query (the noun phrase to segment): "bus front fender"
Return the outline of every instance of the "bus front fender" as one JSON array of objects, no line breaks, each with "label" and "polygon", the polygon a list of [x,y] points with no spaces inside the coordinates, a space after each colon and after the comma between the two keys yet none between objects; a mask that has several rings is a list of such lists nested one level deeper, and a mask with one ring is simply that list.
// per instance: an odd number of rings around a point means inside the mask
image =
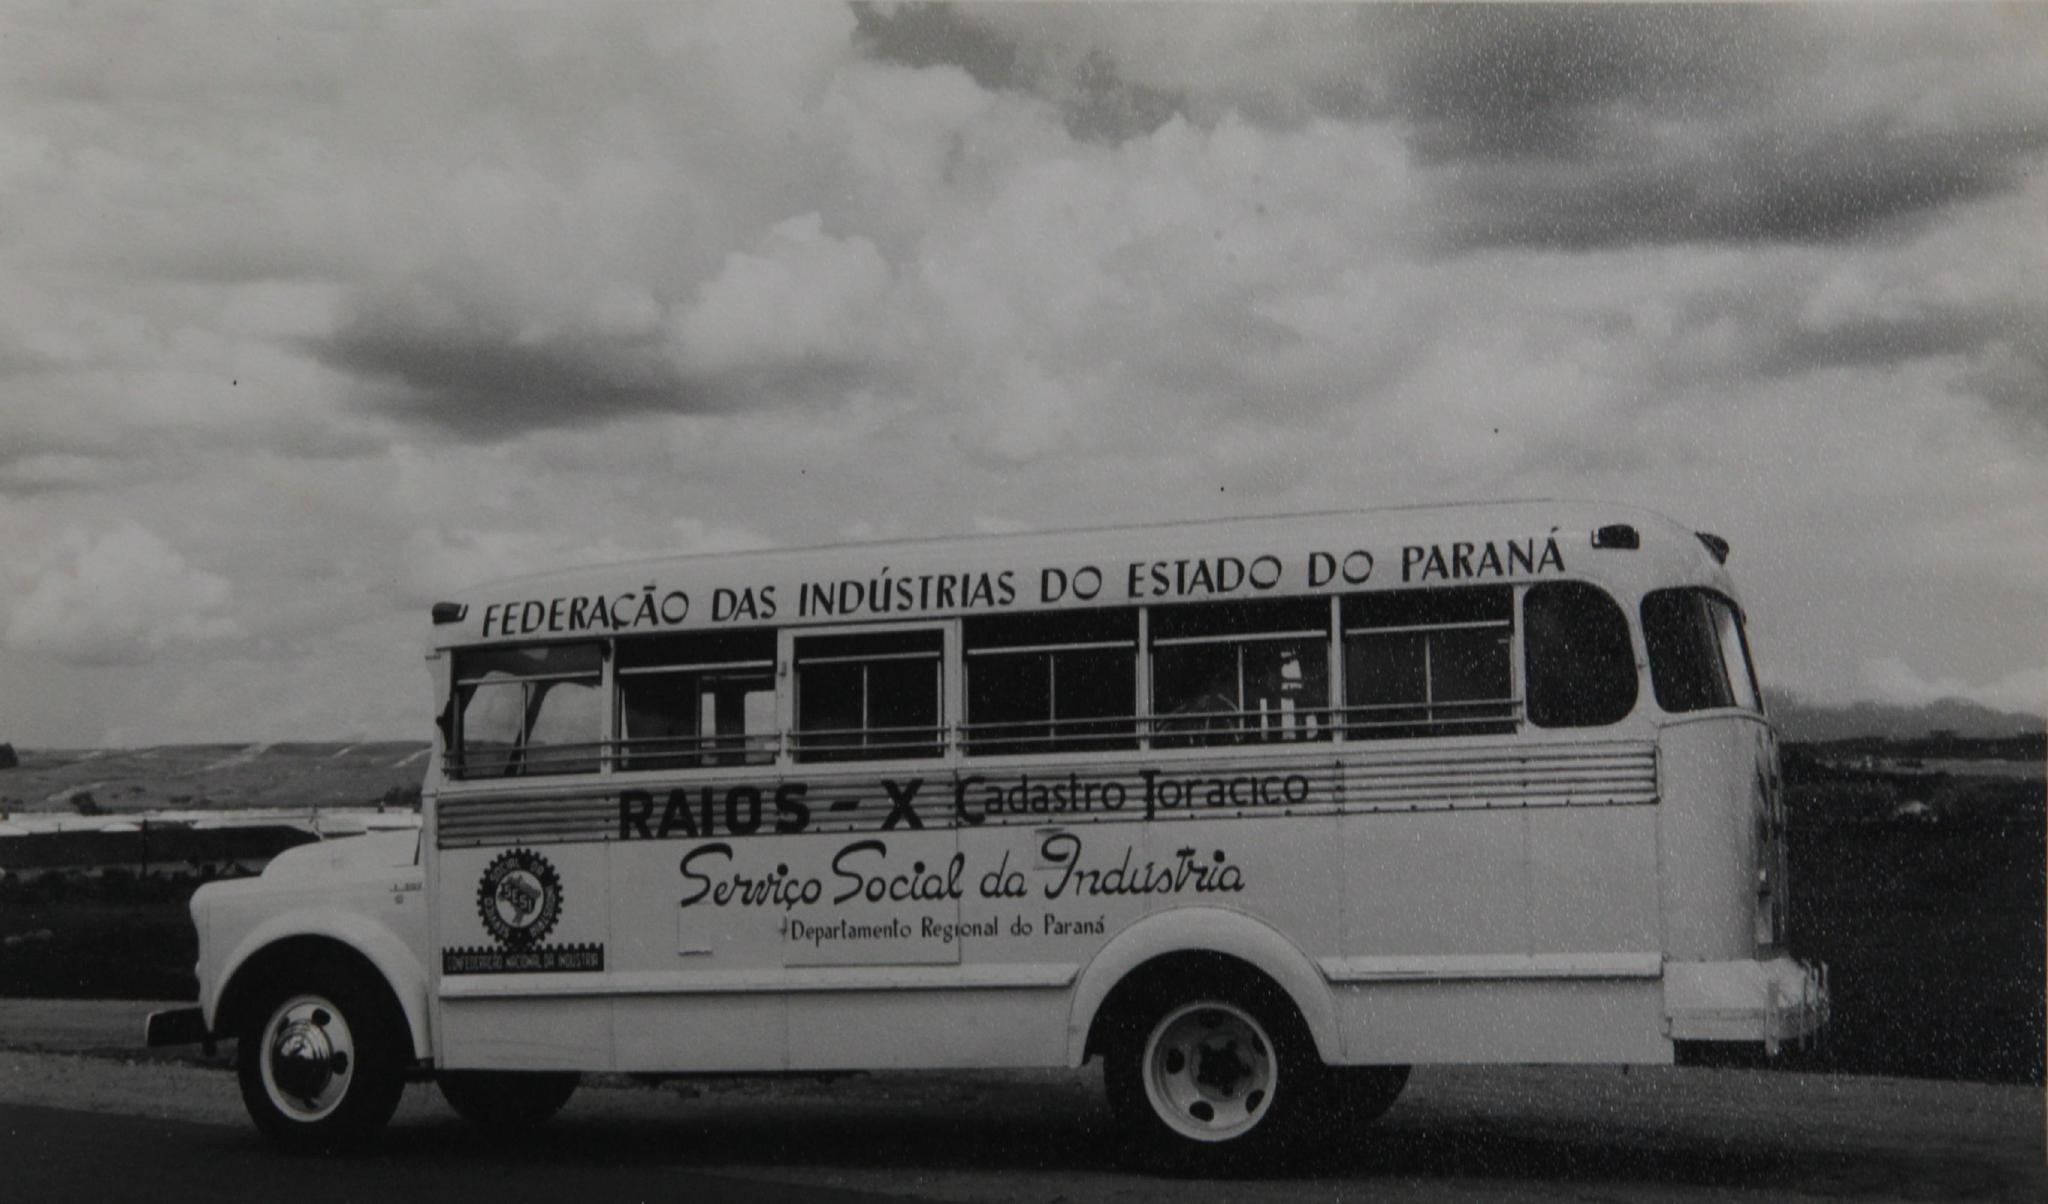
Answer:
[{"label": "bus front fender", "polygon": [[363,958],[381,976],[404,1013],[416,1058],[431,1057],[427,1008],[428,988],[426,970],[419,954],[401,934],[354,909],[341,905],[297,907],[265,919],[237,940],[208,981],[201,1001],[209,1030],[214,1032],[228,987],[252,960],[287,942],[328,941],[345,947]]},{"label": "bus front fender", "polygon": [[1311,958],[1275,928],[1242,912],[1207,907],[1178,909],[1141,918],[1118,933],[1083,968],[1073,993],[1068,1032],[1067,1064],[1078,1068],[1088,1056],[1088,1038],[1099,1012],[1113,990],[1131,974],[1155,959],[1176,954],[1218,954],[1241,961],[1268,977],[1289,997],[1308,1029],[1324,1063],[1338,1063],[1343,1054],[1333,995]]}]

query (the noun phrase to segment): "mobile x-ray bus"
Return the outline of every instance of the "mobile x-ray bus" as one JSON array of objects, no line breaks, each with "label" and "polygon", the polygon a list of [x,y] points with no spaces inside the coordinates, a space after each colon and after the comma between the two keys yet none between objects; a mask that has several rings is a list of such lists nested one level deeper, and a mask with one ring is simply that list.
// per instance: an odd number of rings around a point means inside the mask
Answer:
[{"label": "mobile x-ray bus", "polygon": [[1074,1066],[1100,1058],[1111,1103],[1142,1154],[1179,1167],[1241,1166],[1335,1139],[1391,1103],[1416,1063],[1674,1063],[1722,1042],[1771,1050],[1816,1031],[1827,1009],[1823,975],[1786,955],[1782,788],[1722,541],[1645,512],[1592,504],[1514,502],[674,558],[523,579],[434,606],[429,658],[440,719],[419,834],[328,842],[282,855],[259,880],[208,886],[194,897],[202,1007],[152,1018],[152,1040],[238,1038],[243,1094],[258,1125],[291,1146],[324,1146],[380,1127],[407,1077],[435,1076],[456,1108],[479,1120],[530,1124],[560,1107],[584,1071],[640,1074]]}]

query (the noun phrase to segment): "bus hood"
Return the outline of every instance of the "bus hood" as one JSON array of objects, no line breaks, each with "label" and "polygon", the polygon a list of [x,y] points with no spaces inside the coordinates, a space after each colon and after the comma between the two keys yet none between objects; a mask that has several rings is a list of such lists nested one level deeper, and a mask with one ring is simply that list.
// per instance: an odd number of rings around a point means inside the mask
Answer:
[{"label": "bus hood", "polygon": [[292,848],[274,857],[263,870],[264,879],[288,879],[296,882],[386,876],[391,869],[411,867],[416,864],[420,830],[402,829],[325,840]]}]

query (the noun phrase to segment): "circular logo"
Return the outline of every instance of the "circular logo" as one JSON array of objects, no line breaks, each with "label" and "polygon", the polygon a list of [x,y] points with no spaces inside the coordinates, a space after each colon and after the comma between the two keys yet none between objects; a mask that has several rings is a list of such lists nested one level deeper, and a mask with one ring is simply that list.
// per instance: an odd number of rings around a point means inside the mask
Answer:
[{"label": "circular logo", "polygon": [[495,940],[511,949],[525,949],[541,941],[558,921],[563,893],[558,873],[544,857],[529,849],[513,849],[496,857],[486,869],[479,884],[478,907],[484,927]]}]

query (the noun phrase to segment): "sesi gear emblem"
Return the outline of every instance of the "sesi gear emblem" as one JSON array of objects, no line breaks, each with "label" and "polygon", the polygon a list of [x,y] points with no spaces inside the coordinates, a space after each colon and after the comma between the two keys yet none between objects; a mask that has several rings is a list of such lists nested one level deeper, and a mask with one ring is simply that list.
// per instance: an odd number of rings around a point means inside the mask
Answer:
[{"label": "sesi gear emblem", "polygon": [[478,910],[485,929],[496,941],[511,950],[525,950],[537,944],[551,931],[559,918],[563,894],[560,877],[554,867],[539,853],[524,848],[510,850],[496,857],[485,870],[479,885]]},{"label": "sesi gear emblem", "polygon": [[442,948],[442,973],[448,975],[564,973],[603,973],[606,968],[603,943],[543,944],[560,919],[564,894],[560,874],[544,855],[524,847],[504,851],[491,860],[480,878],[476,900],[479,918],[492,943],[476,946]]}]

